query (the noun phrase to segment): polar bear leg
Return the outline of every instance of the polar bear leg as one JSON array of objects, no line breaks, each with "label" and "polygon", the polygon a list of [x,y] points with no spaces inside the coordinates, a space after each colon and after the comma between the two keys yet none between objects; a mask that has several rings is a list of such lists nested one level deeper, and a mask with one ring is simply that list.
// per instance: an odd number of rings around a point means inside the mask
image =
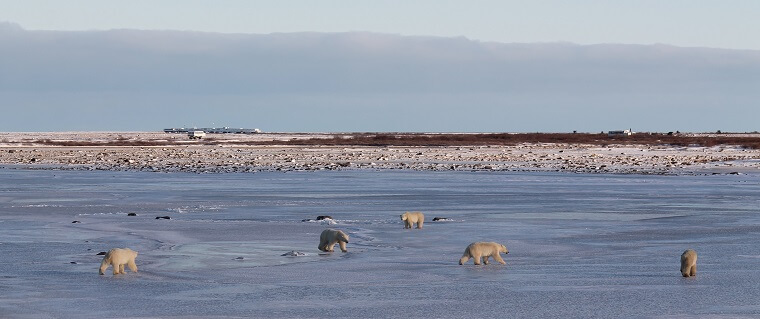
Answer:
[{"label": "polar bear leg", "polygon": [[125,274],[125,269],[124,264],[119,264],[119,270],[120,274]]},{"label": "polar bear leg", "polygon": [[481,263],[481,257],[483,256],[479,255],[472,255],[472,257],[474,260],[474,264],[476,265],[480,265]]},{"label": "polar bear leg", "polygon": [[484,265],[488,265],[489,263],[489,257],[491,256],[486,256],[488,255],[484,256],[483,257],[483,263]]},{"label": "polar bear leg", "polygon": [[113,268],[113,275],[118,275],[120,273],[119,270],[119,266],[116,262],[112,262],[112,264],[111,264]]},{"label": "polar bear leg", "polygon": [[336,243],[337,242],[329,242],[327,246],[327,250],[325,251],[332,252],[334,251],[334,247]]},{"label": "polar bear leg", "polygon": [[408,219],[406,220],[405,221],[405,229],[411,229],[413,226],[413,222]]},{"label": "polar bear leg", "polygon": [[697,268],[696,264],[690,267],[690,276],[696,276]]},{"label": "polar bear leg", "polygon": [[417,224],[417,228],[420,229],[423,227],[424,220],[420,219],[421,220],[418,220]]},{"label": "polar bear leg", "polygon": [[501,257],[498,252],[494,255],[493,256],[494,260],[495,260],[501,264],[506,264],[504,260]]},{"label": "polar bear leg", "polygon": [[137,267],[134,259],[133,259],[129,261],[127,265],[128,265],[129,269],[133,272],[138,272],[138,268]]},{"label": "polar bear leg", "polygon": [[340,248],[342,252],[347,252],[346,245],[346,243],[341,241],[338,243]]}]

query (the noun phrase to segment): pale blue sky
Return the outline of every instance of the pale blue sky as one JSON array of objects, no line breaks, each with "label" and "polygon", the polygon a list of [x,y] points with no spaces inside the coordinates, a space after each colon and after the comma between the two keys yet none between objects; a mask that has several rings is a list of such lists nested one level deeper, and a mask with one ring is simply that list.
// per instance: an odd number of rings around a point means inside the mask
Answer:
[{"label": "pale blue sky", "polygon": [[[760,0],[513,1],[505,0],[388,0],[384,1],[288,0],[266,1],[244,0],[201,1],[197,0],[0,0],[0,131],[99,130],[139,131],[184,126],[258,127],[266,131],[350,131],[593,132],[631,128],[637,131],[757,131],[760,114]],[[121,29],[201,31],[214,33],[139,31]]]},{"label": "pale blue sky", "polygon": [[543,0],[518,1],[502,0],[344,0],[279,0],[275,1],[233,0],[204,1],[198,0],[126,0],[122,1],[88,0],[0,0],[0,21],[14,22],[29,30],[103,30],[123,28],[134,29],[187,30],[232,33],[260,33],[309,31],[324,32],[366,31],[407,35],[462,36],[477,40],[503,42],[546,42],[565,41],[583,44],[610,43],[646,44],[661,43],[686,46],[760,50],[760,0],[634,0],[625,1],[599,0],[549,1]]}]

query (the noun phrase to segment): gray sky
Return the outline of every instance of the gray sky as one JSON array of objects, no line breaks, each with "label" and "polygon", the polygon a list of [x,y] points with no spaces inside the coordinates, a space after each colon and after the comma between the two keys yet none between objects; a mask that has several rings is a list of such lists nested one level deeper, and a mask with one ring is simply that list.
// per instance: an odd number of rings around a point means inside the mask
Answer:
[{"label": "gray sky", "polygon": [[[596,131],[629,128],[640,131],[755,131],[760,110],[760,38],[752,33],[760,28],[753,13],[760,12],[760,1],[348,1],[0,1],[0,131],[151,130],[181,126],[207,126],[256,127],[269,131]],[[207,32],[145,31],[95,31],[113,29],[190,30]],[[641,45],[593,45],[601,43],[624,43]],[[711,47],[741,50],[700,49],[692,47]]]},{"label": "gray sky", "polygon": [[573,1],[553,0],[516,1],[512,0],[312,0],[160,0],[65,0],[0,0],[0,21],[15,22],[31,30],[106,30],[111,29],[184,30],[231,33],[300,32],[304,31],[327,32],[366,31],[406,35],[463,36],[477,40],[503,42],[548,42],[565,41],[582,44],[612,43],[645,44],[663,43],[671,45],[760,50],[760,38],[754,34],[760,27],[760,0],[638,0],[634,1],[578,0]]}]

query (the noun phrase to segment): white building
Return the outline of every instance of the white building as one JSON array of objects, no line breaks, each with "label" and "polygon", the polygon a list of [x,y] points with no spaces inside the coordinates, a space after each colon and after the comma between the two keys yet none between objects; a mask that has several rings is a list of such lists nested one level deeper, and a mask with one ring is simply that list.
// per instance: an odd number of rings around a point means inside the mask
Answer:
[{"label": "white building", "polygon": [[612,137],[615,136],[629,136],[633,134],[634,132],[630,129],[626,130],[624,130],[608,131],[608,136]]}]

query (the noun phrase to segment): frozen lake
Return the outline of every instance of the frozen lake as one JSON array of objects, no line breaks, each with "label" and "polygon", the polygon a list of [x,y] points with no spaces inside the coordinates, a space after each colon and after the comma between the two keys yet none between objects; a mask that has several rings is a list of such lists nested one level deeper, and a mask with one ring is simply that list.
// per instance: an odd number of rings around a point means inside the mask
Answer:
[{"label": "frozen lake", "polygon": [[[179,173],[93,172],[0,169],[0,318],[196,317],[339,318],[398,317],[452,318],[473,317],[760,317],[760,175],[664,176],[473,172],[347,171],[201,175]],[[467,245],[475,241],[496,241],[507,245],[506,265],[461,266],[457,263]],[[129,247],[139,252],[137,274],[99,276],[100,252],[117,247]],[[350,234],[349,253],[321,253],[316,249],[321,230],[332,226]],[[689,247],[700,253],[697,278],[681,278],[678,256]],[[415,209],[426,213],[425,229],[405,230],[398,214]],[[332,215],[337,223],[303,222],[319,215]],[[307,253],[301,257],[280,256],[292,250]],[[432,222],[432,217],[448,217],[454,221]],[[156,220],[156,216],[171,216],[170,220]]]}]

